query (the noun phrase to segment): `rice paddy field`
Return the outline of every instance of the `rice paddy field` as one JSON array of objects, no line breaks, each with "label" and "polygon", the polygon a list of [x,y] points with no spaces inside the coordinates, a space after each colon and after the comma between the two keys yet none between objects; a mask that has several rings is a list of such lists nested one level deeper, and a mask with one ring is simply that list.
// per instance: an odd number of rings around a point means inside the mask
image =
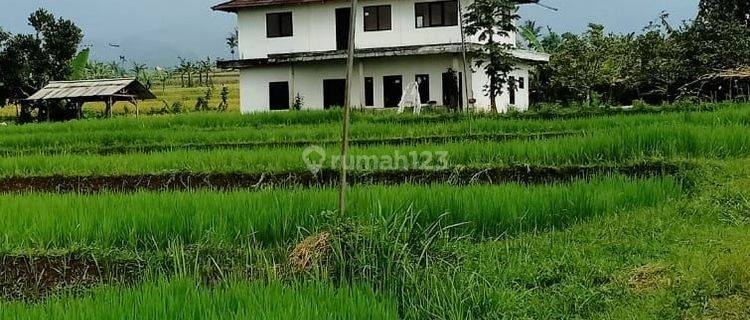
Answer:
[{"label": "rice paddy field", "polygon": [[336,111],[311,111],[249,115],[209,113],[133,117],[0,127],[0,289],[0,319],[132,319],[137,318],[254,319],[750,319],[750,105],[726,103],[654,112],[539,119],[512,119],[491,115],[432,112],[419,116],[357,110],[352,116],[352,168],[346,215],[338,212],[337,161],[342,113]]}]

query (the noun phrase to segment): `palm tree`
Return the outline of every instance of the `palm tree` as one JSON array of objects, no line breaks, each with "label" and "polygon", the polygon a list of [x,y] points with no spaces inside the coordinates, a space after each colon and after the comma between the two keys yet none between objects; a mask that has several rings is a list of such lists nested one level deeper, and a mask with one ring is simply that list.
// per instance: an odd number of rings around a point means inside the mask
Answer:
[{"label": "palm tree", "polygon": [[148,67],[144,64],[140,64],[136,62],[132,62],[132,66],[130,71],[137,77],[141,75],[147,68]]},{"label": "palm tree", "polygon": [[113,78],[116,77],[123,77],[125,73],[124,68],[122,68],[120,64],[116,61],[111,61],[108,65],[109,68],[112,72]]},{"label": "palm tree", "polygon": [[167,82],[171,79],[173,75],[172,72],[168,69],[161,68],[157,67],[156,69],[155,67],[155,72],[157,80],[160,82],[162,89],[162,93],[164,93]]},{"label": "palm tree", "polygon": [[196,69],[196,64],[193,62],[188,60],[185,65],[185,71],[187,75],[187,86],[189,87],[193,87],[193,80],[192,76]]},{"label": "palm tree", "polygon": [[239,40],[238,29],[235,28],[235,30],[229,34],[229,35],[226,39],[226,43],[230,49],[231,54],[232,58],[235,58],[235,54],[239,44]]},{"label": "palm tree", "polygon": [[211,79],[212,65],[212,61],[210,57],[207,57],[206,60],[202,60],[198,62],[198,72],[201,77],[201,84],[203,84],[203,74],[205,74],[205,84],[208,85],[213,85]]},{"label": "palm tree", "polygon": [[186,73],[189,73],[189,66],[188,68],[189,61],[181,57],[178,57],[179,61],[180,61],[179,66],[176,71],[180,73],[181,85],[181,87],[185,87],[186,85],[185,79],[186,75]]},{"label": "palm tree", "polygon": [[150,88],[152,84],[152,76],[147,72],[148,68],[146,64],[141,64],[136,62],[132,62],[132,66],[130,71],[132,72],[136,79],[146,86],[148,88]]}]

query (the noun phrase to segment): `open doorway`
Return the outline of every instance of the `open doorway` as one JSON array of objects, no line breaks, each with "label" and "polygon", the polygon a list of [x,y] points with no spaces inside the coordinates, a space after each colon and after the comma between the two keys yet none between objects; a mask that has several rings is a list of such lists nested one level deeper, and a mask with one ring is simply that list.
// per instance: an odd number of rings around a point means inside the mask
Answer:
[{"label": "open doorway", "polygon": [[450,69],[442,74],[443,105],[452,109],[458,109],[463,107],[463,92],[462,73]]},{"label": "open doorway", "polygon": [[332,79],[328,80],[323,80],[323,90],[324,108],[329,109],[333,107],[343,107],[345,100],[345,95],[346,79]]},{"label": "open doorway", "polygon": [[396,108],[400,102],[403,92],[403,79],[401,75],[397,75],[393,76],[383,76],[384,102],[384,108]]}]

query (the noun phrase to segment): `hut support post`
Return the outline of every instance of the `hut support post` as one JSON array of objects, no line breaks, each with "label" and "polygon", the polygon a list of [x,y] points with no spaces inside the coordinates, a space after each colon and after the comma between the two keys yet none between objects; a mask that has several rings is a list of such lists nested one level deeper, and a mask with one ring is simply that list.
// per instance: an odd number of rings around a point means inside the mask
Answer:
[{"label": "hut support post", "polygon": [[106,106],[105,107],[105,117],[109,118],[112,114],[112,107],[113,103],[112,98],[108,98],[105,102]]},{"label": "hut support post", "polygon": [[76,119],[80,120],[81,119],[83,118],[83,113],[82,108],[84,103],[82,102],[77,102],[75,103],[76,113]]},{"label": "hut support post", "polygon": [[134,105],[136,112],[136,117],[140,116],[139,115],[139,104],[137,99],[134,98],[129,101]]}]

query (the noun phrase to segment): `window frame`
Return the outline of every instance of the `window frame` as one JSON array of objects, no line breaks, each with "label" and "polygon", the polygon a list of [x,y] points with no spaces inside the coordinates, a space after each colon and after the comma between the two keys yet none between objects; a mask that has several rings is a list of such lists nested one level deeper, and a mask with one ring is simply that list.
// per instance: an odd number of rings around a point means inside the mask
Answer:
[{"label": "window frame", "polygon": [[[266,14],[266,34],[267,38],[274,38],[293,37],[294,32],[293,13],[290,11],[283,12],[272,12]],[[285,33],[284,22],[286,17],[288,17],[289,24],[288,33],[289,34]],[[274,23],[272,23],[272,17],[275,17],[276,21],[276,27],[277,32],[272,33],[272,27]]]},{"label": "window frame", "polygon": [[[439,1],[417,2],[414,5],[414,15],[415,19],[414,25],[416,29],[440,27],[450,27],[458,25],[458,6],[459,4],[457,0],[441,0]],[[437,8],[439,5],[440,17],[440,22],[433,24],[433,8]],[[450,11],[455,12],[455,17],[449,18],[446,12]],[[455,5],[455,10],[445,10],[450,7],[449,4]],[[419,25],[418,17],[422,17],[422,26]],[[423,15],[419,15],[420,11]]]},{"label": "window frame", "polygon": [[[363,22],[364,32],[368,32],[387,31],[392,30],[392,7],[389,3],[384,5],[363,6]],[[376,14],[375,15],[375,28],[369,28],[367,21],[368,21],[368,14]],[[384,11],[388,13],[388,21],[387,26],[381,25],[381,18]],[[367,13],[368,9],[374,10],[373,12]]]}]

